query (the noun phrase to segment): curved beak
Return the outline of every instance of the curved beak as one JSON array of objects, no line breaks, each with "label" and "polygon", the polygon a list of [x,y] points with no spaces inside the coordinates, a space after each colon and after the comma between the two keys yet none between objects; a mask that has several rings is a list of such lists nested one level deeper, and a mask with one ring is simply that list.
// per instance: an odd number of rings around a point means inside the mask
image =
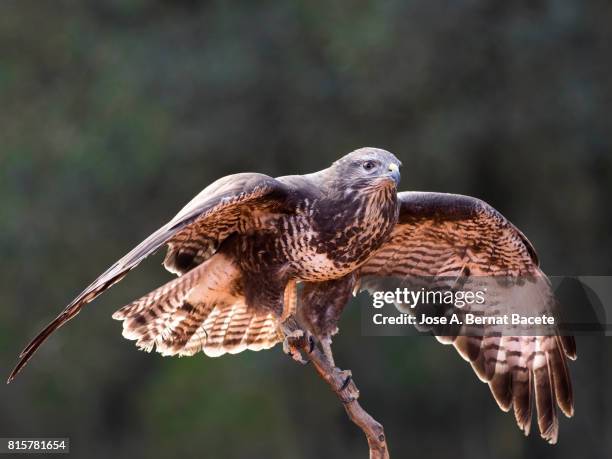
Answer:
[{"label": "curved beak", "polygon": [[399,184],[401,177],[398,165],[394,163],[390,163],[392,164],[389,164],[388,169],[390,177],[394,180],[397,185],[399,185]]}]

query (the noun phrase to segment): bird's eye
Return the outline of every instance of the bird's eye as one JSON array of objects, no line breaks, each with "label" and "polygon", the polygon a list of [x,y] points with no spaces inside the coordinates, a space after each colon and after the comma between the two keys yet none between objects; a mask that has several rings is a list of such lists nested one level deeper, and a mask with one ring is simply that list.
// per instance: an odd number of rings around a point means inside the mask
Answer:
[{"label": "bird's eye", "polygon": [[376,165],[374,161],[365,161],[363,164],[363,168],[366,170],[370,170],[374,168]]}]

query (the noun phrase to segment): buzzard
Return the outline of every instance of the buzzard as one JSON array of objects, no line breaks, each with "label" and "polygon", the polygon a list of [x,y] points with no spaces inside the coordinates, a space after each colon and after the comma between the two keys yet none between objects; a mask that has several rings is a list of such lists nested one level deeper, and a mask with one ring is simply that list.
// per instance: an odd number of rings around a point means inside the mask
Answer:
[{"label": "buzzard", "polygon": [[[500,291],[536,286],[537,301],[529,307],[536,313],[553,311],[554,300],[549,282],[539,268],[535,250],[525,236],[497,211],[479,199],[459,195],[423,192],[397,192],[401,162],[390,152],[375,148],[360,148],[339,159],[328,168],[315,173],[274,178],[254,172],[227,176],[209,185],[168,222],[105,271],[27,345],[9,379],[13,379],[47,337],[159,248],[168,246],[164,266],[178,277],[115,312],[112,317],[123,322],[123,335],[142,349],[168,355],[193,355],[201,351],[210,357],[267,349],[282,341],[284,350],[298,361],[306,361],[313,351],[327,359],[329,372],[334,370],[331,341],[343,310],[353,292],[381,287],[380,279],[461,277],[464,281],[483,276],[514,278],[529,276],[533,282],[501,283]],[[470,362],[480,379],[487,382],[501,410],[513,410],[520,429],[529,434],[534,404],[541,437],[554,444],[558,435],[557,405],[566,416],[573,415],[573,394],[566,360],[576,358],[575,340],[570,335],[508,336],[493,332],[468,336],[447,334],[438,340],[454,346],[462,357]],[[341,391],[347,388],[349,377],[335,389]]]}]

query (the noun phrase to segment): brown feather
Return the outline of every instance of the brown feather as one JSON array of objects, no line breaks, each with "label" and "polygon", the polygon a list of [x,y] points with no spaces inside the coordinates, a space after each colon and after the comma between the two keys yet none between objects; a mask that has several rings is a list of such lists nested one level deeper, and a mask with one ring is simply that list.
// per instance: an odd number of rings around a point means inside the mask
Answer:
[{"label": "brown feather", "polygon": [[154,348],[163,355],[191,355],[202,350],[209,356],[218,356],[228,353],[235,353],[248,349],[257,350],[271,347],[279,341],[276,331],[278,317],[274,312],[266,310],[257,310],[246,305],[244,297],[237,294],[230,294],[233,285],[240,280],[241,273],[230,260],[221,254],[217,254],[196,268],[136,301],[118,310],[112,317],[118,320],[123,320],[123,337],[136,341],[139,348],[149,351]]},{"label": "brown feather", "polygon": [[495,372],[489,382],[489,386],[494,398],[502,410],[506,412],[511,408],[512,400],[511,374],[508,368],[505,343],[507,337],[502,337],[499,342],[499,349],[495,357],[496,361],[494,372]]},{"label": "brown feather", "polygon": [[[537,417],[538,425],[541,436],[551,444],[556,444],[558,436],[558,419],[555,404],[555,391],[553,378],[546,353],[540,348],[536,347],[536,352],[533,371],[534,375],[534,382],[535,400],[537,411]],[[546,340],[538,340],[541,342]]]},{"label": "brown feather", "polygon": [[553,348],[547,353],[551,373],[553,378],[557,404],[567,417],[572,417],[574,413],[574,408],[572,384],[567,365],[561,346],[561,342],[560,337],[550,337],[551,340],[554,340]]}]

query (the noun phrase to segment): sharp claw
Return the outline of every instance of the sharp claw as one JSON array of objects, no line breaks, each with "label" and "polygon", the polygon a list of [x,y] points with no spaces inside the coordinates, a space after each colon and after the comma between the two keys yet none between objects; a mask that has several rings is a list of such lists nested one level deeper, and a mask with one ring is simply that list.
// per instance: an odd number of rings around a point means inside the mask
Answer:
[{"label": "sharp claw", "polygon": [[310,335],[308,336],[309,342],[309,353],[312,353],[315,347],[315,342],[314,338]]},{"label": "sharp claw", "polygon": [[303,346],[297,346],[293,343],[302,340],[307,336],[310,348],[309,353],[314,349],[314,342],[312,341],[312,337],[308,333],[305,335],[304,331],[298,329],[293,331],[285,336],[285,338],[283,341],[283,351],[294,360],[299,363],[304,365],[310,362],[308,360],[304,359],[300,350]]},{"label": "sharp claw", "polygon": [[281,323],[278,331],[280,335],[284,337],[283,342],[283,351],[294,360],[302,364],[307,364],[311,360],[308,358],[304,359],[304,355],[307,357],[313,352],[316,346],[316,341],[312,334],[307,330],[302,329],[299,324],[293,316],[290,316]]},{"label": "sharp claw", "polygon": [[346,370],[342,372],[345,377],[344,381],[340,389],[341,391],[347,388],[350,383],[352,379],[352,374],[350,370]]},{"label": "sharp claw", "polygon": [[282,343],[283,352],[287,355],[292,356],[292,351],[290,346],[286,338],[285,338]]},{"label": "sharp claw", "polygon": [[289,354],[292,359],[297,362],[303,365],[307,364],[309,360],[305,360],[302,355],[300,351],[296,350],[295,352],[290,352]]}]

